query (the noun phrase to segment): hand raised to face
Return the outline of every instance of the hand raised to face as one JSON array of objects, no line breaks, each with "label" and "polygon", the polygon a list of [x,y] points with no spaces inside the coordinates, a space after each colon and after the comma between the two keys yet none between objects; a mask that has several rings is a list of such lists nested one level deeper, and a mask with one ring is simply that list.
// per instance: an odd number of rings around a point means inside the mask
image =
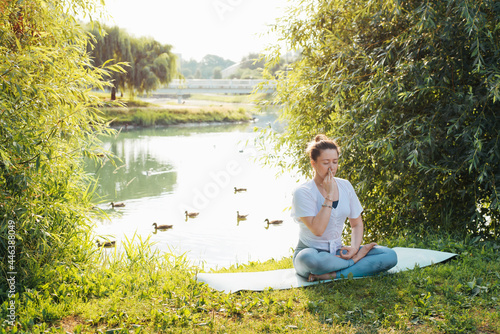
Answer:
[{"label": "hand raised to face", "polygon": [[329,199],[333,199],[335,192],[336,192],[337,186],[334,175],[333,171],[329,168],[323,181],[322,185],[325,190],[327,194]]}]

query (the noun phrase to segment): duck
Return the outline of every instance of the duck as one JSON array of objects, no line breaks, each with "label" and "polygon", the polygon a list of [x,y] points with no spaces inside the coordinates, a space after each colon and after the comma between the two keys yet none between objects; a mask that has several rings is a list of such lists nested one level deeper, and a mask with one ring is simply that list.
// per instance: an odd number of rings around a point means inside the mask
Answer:
[{"label": "duck", "polygon": [[173,227],[173,225],[157,225],[157,223],[155,222],[151,225],[154,226],[155,230],[164,230],[169,229]]},{"label": "duck", "polygon": [[191,212],[185,211],[186,218],[188,217],[193,218],[197,217],[199,214],[199,212]]},{"label": "duck", "polygon": [[237,211],[237,219],[240,220],[246,220],[246,218],[248,215],[249,214],[245,215],[241,215],[240,216],[239,211]]},{"label": "duck", "polygon": [[113,208],[116,207],[125,207],[125,203],[117,203],[111,202],[110,204]]},{"label": "duck", "polygon": [[247,191],[247,189],[245,188],[240,188],[234,187],[234,192],[237,193],[235,192],[240,192]]},{"label": "duck", "polygon": [[101,243],[101,242],[97,240],[96,242],[98,247],[106,247],[104,248],[114,247],[116,243],[116,241],[108,241]]},{"label": "duck", "polygon": [[283,223],[283,220],[274,220],[268,221],[270,220],[266,218],[265,221],[269,226],[270,224],[277,225]]}]

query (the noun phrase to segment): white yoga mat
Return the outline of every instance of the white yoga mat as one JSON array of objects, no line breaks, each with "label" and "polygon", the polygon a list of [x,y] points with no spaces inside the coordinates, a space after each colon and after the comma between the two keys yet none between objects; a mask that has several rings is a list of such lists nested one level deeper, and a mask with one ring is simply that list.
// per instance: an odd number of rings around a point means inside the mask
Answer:
[{"label": "white yoga mat", "polygon": [[[232,293],[243,290],[254,291],[262,291],[267,288],[271,288],[277,290],[308,286],[321,283],[317,281],[313,282],[309,282],[304,278],[296,274],[294,268],[286,269],[256,272],[226,273],[198,273],[196,280],[207,283],[210,287],[216,290],[228,293]],[[448,260],[458,254],[415,248],[408,248],[396,247],[392,249],[397,253],[398,259],[397,265],[389,270],[388,273],[393,273],[401,271],[410,270],[416,267],[423,267]],[[324,280],[323,282],[333,281],[331,280]]]}]

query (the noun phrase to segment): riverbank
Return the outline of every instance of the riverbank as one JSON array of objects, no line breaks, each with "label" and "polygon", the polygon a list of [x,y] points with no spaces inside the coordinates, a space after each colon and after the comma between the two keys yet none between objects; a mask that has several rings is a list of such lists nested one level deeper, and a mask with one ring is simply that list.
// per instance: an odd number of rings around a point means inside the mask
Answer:
[{"label": "riverbank", "polygon": [[141,126],[147,127],[150,126],[164,126],[188,123],[210,123],[227,122],[231,123],[236,122],[248,122],[252,120],[251,114],[243,108],[234,109],[221,107],[187,108],[151,107],[136,107],[132,108],[120,107],[106,108],[101,109],[105,118],[110,125],[114,127]]},{"label": "riverbank", "polygon": [[165,98],[155,98],[135,99],[131,100],[124,98],[117,100],[125,106],[117,107],[104,106],[100,108],[106,121],[113,127],[117,127],[140,126],[144,127],[155,126],[165,126],[189,123],[223,123],[248,122],[253,120],[251,112],[254,106],[250,101],[250,96],[237,97],[223,96],[212,96],[198,95],[189,100],[185,100],[180,104],[171,99]]},{"label": "riverbank", "polygon": [[[424,248],[457,253],[458,257],[445,263],[395,274],[377,276],[356,280],[351,279],[327,283],[300,289],[226,294],[212,290],[205,284],[196,282],[194,278],[199,269],[190,265],[184,256],[153,252],[147,241],[131,240],[125,247],[126,251],[119,254],[90,245],[97,256],[85,263],[59,263],[46,267],[46,282],[36,289],[21,293],[16,303],[17,332],[4,321],[1,333],[207,333],[320,333],[499,333],[500,323],[500,269],[499,244],[471,238],[464,240],[438,235],[416,237],[409,234],[403,237],[378,242],[389,246]],[[291,257],[262,263],[254,262],[220,270],[225,272],[270,270],[292,267]],[[0,315],[5,319],[8,311],[4,302]]]}]

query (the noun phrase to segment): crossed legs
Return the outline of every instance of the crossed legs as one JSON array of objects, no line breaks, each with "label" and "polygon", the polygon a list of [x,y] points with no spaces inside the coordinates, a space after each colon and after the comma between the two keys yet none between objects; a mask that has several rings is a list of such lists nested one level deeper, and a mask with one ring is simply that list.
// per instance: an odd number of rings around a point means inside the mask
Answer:
[{"label": "crossed legs", "polygon": [[359,251],[352,259],[346,260],[336,256],[340,254],[338,250],[336,255],[310,248],[304,248],[297,251],[294,257],[294,266],[298,274],[304,277],[307,277],[309,281],[337,278],[342,276],[346,277],[350,272],[355,277],[369,276],[381,272],[388,270],[397,264],[397,254],[391,249],[386,247],[378,246],[374,243],[362,246]]}]

